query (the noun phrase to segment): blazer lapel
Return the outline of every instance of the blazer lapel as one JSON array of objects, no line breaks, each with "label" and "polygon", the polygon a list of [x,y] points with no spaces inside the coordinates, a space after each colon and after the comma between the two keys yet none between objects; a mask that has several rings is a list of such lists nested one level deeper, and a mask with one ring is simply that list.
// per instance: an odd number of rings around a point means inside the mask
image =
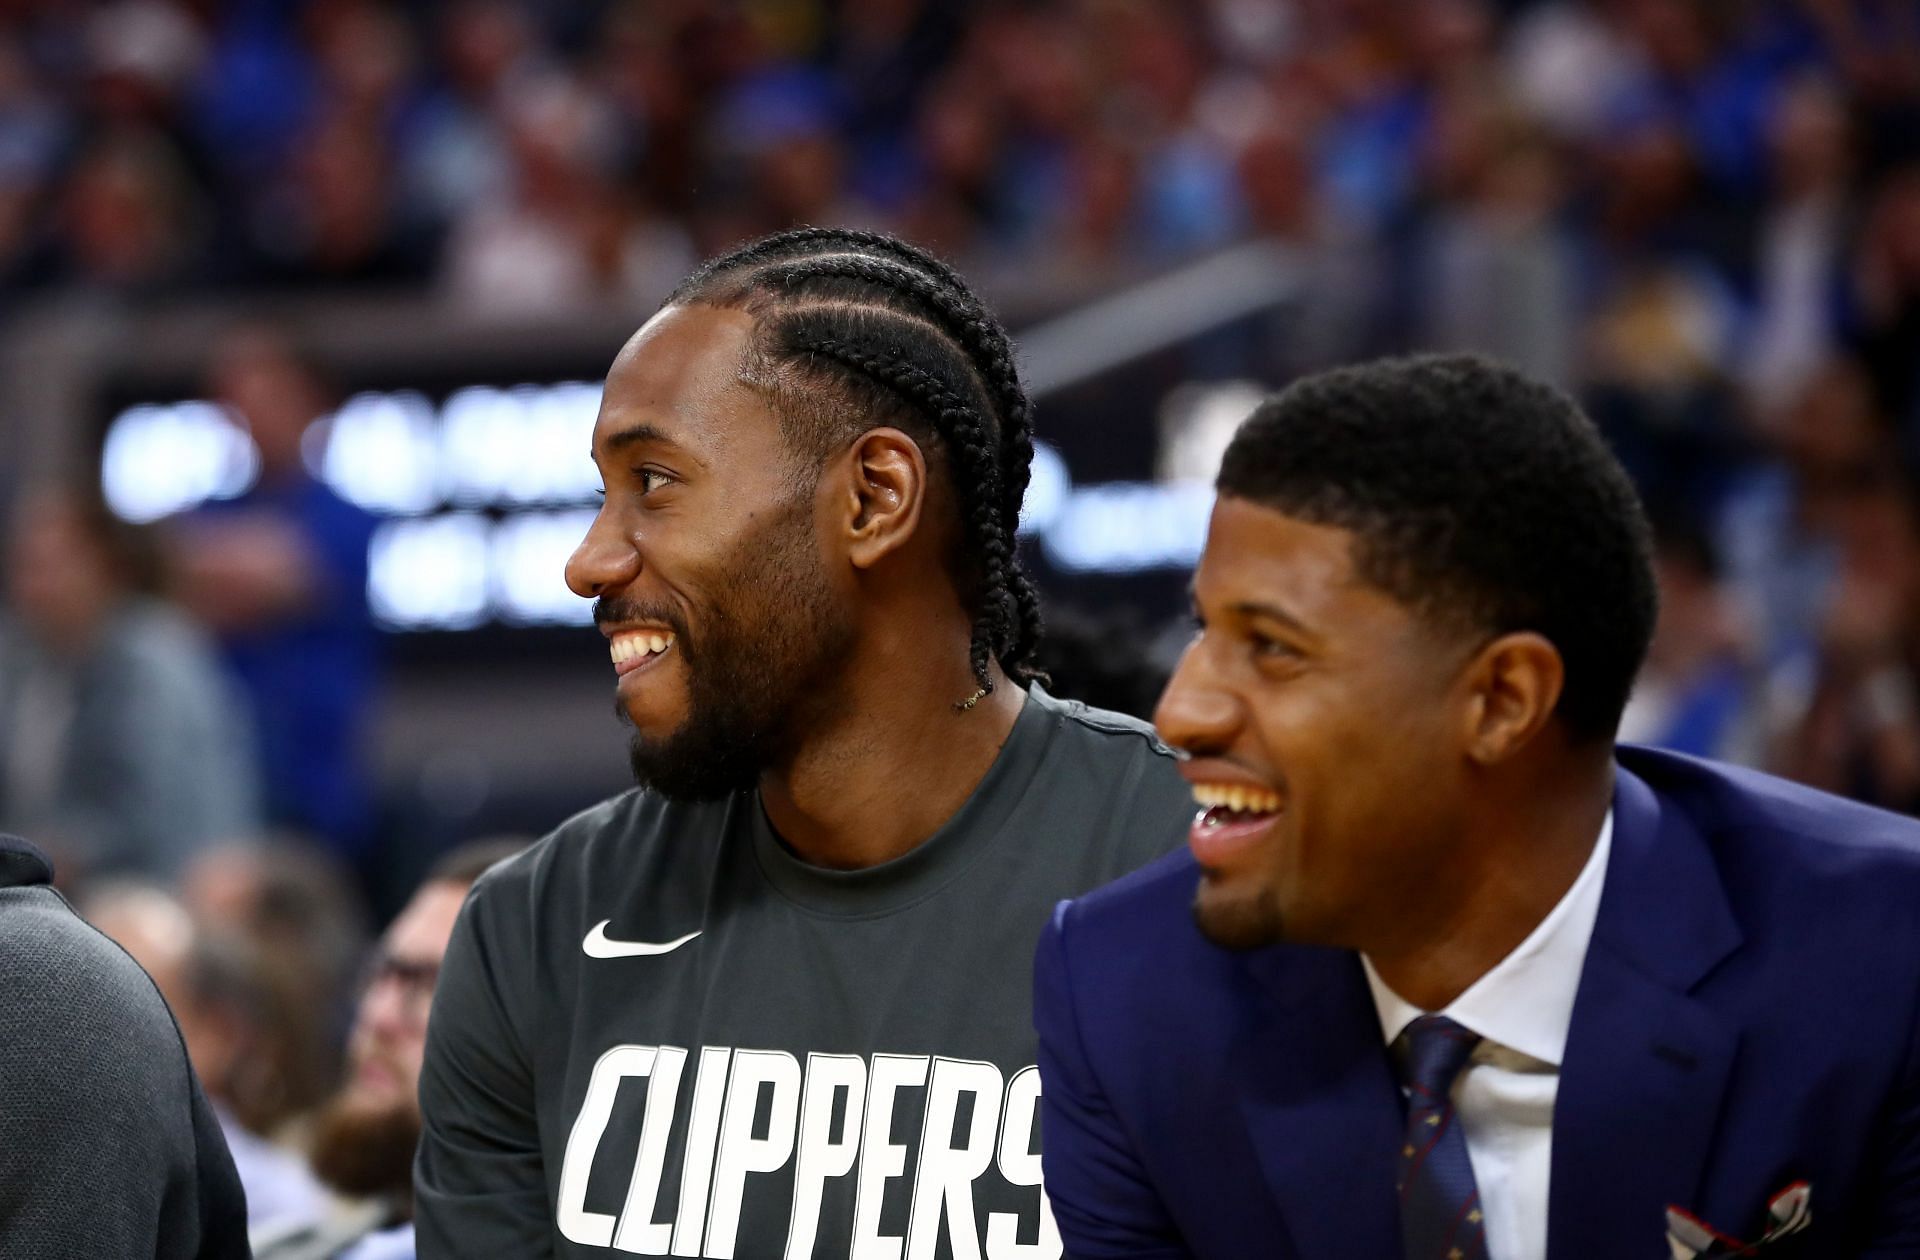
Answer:
[{"label": "blazer lapel", "polygon": [[1664,806],[1647,784],[1622,767],[1616,784],[1613,843],[1602,900],[1576,997],[1554,1113],[1547,1252],[1553,1258],[1662,1254],[1666,1206],[1694,1203],[1738,1040],[1736,1029],[1688,994],[1741,940],[1704,840],[1688,820]]},{"label": "blazer lapel", "polygon": [[1269,1187],[1279,1205],[1296,1254],[1304,1260],[1398,1260],[1400,1249],[1394,1160],[1403,1127],[1400,1095],[1358,959],[1351,952],[1284,947],[1249,956],[1244,974],[1250,987],[1230,1061],[1242,1113]]}]

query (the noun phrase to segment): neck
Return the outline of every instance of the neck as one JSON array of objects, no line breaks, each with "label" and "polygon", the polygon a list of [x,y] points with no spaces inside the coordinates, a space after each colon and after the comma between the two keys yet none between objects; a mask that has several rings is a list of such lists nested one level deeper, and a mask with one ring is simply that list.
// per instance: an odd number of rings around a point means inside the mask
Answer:
[{"label": "neck", "polygon": [[1590,857],[1613,797],[1611,746],[1605,757],[1581,758],[1577,765],[1513,773],[1514,791],[1492,787],[1474,794],[1476,807],[1468,813],[1444,879],[1426,881],[1420,909],[1403,913],[1375,945],[1362,947],[1383,981],[1399,996],[1426,1011],[1440,1011],[1512,952],[1565,896]]},{"label": "neck", "polygon": [[964,804],[991,767],[1018,717],[1026,695],[992,665],[993,690],[967,710],[955,708],[979,689],[967,662],[967,629],[938,628],[945,633],[919,634],[898,630],[884,643],[862,646],[846,678],[835,682],[845,701],[809,732],[800,750],[787,763],[761,776],[760,795],[770,822],[787,845],[806,862],[832,869],[857,869],[877,865],[907,853],[932,835]]}]

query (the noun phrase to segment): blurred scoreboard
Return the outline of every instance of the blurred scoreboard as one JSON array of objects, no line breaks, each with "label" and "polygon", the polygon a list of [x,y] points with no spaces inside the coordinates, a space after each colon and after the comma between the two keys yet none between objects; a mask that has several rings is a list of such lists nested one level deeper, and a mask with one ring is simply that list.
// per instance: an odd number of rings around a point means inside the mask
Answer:
[{"label": "blurred scoreboard", "polygon": [[[562,567],[593,518],[600,481],[587,452],[601,389],[596,381],[560,380],[461,385],[439,394],[407,389],[361,391],[309,429],[304,443],[307,466],[340,495],[382,517],[369,554],[368,603],[381,626],[403,632],[583,624],[591,605],[565,588]],[[1185,572],[1198,556],[1213,495],[1208,479],[1180,460],[1164,479],[1081,481],[1074,476],[1075,445],[1040,442],[1020,530],[1041,581]],[[127,521],[148,522],[246,491],[259,475],[259,457],[243,425],[215,403],[192,398],[121,405],[107,417],[100,449],[100,478],[108,504]],[[1100,452],[1082,447],[1082,459],[1105,464]]]}]

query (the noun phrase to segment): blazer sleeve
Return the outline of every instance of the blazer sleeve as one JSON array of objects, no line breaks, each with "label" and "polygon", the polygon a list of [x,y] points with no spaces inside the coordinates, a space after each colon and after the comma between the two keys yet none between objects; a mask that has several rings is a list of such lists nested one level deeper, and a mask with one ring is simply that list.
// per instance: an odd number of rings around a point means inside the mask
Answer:
[{"label": "blazer sleeve", "polygon": [[481,881],[464,905],[444,959],[431,1012],[420,1084],[422,1135],[414,1172],[417,1254],[424,1260],[540,1260],[553,1254],[553,1234],[538,1129],[534,1075],[511,1012],[513,986],[501,972],[504,957],[530,958],[529,944],[500,940],[501,922],[486,899],[487,881]]},{"label": "blazer sleeve", "polygon": [[1061,902],[1039,941],[1035,969],[1035,1019],[1042,1086],[1042,1155],[1045,1187],[1070,1260],[1184,1260],[1189,1254],[1089,1062],[1075,1006],[1068,956],[1068,927],[1072,917],[1072,902]]}]

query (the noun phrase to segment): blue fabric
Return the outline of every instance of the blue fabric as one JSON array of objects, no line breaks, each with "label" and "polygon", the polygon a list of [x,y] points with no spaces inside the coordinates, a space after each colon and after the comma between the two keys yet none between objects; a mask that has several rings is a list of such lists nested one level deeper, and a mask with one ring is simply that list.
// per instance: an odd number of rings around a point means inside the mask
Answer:
[{"label": "blue fabric", "polygon": [[[1665,1254],[1666,1210],[1675,1205],[1735,1236],[1753,1234],[1770,1197],[1796,1179],[1812,1183],[1812,1221],[1795,1254],[1878,1258],[1920,1253],[1920,823],[1758,774],[1655,750],[1618,751],[1614,839],[1595,929],[1580,980],[1556,1099],[1548,1216],[1549,1260]],[[1071,1257],[1395,1260],[1404,1254],[1396,1182],[1404,1122],[1402,1097],[1357,954],[1288,944],[1234,954],[1204,940],[1190,914],[1198,868],[1179,852],[1100,891],[1061,905],[1043,936],[1035,963],[1046,1188]]]},{"label": "blue fabric", "polygon": [[1664,730],[1647,741],[1667,750],[1708,757],[1728,746],[1749,706],[1749,677],[1743,664],[1732,658],[1716,662],[1691,681],[1675,705]]},{"label": "blue fabric", "polygon": [[368,553],[376,521],[371,514],[344,499],[319,480],[304,478],[291,483],[264,485],[235,499],[210,503],[199,511],[211,516],[268,511],[294,522],[313,548],[321,569],[322,593],[314,608],[298,618],[223,639],[226,658],[252,703],[258,734],[267,810],[272,821],[316,834],[349,858],[365,843],[371,812],[371,796],[361,759],[364,730],[377,681],[378,641],[367,606]]},{"label": "blue fabric", "polygon": [[1487,1255],[1478,1195],[1463,1127],[1459,1123],[1449,1091],[1481,1038],[1444,1016],[1429,1014],[1417,1018],[1404,1033],[1406,1054],[1402,1080],[1408,1091],[1406,1127],[1397,1174],[1405,1260],[1483,1260]]}]

